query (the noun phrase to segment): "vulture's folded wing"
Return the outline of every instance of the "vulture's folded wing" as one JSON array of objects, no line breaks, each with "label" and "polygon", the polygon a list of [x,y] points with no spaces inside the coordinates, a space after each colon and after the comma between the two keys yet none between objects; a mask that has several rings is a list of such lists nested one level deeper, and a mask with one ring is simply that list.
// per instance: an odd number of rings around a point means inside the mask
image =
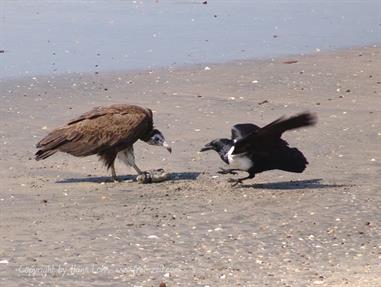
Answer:
[{"label": "vulture's folded wing", "polygon": [[115,105],[106,106],[102,106],[96,107],[91,110],[90,111],[83,114],[78,117],[73,119],[67,123],[68,126],[86,119],[94,119],[94,118],[108,114],[132,114],[147,113],[152,119],[152,111],[149,109],[145,109],[141,107],[133,105],[123,104],[113,104]]}]

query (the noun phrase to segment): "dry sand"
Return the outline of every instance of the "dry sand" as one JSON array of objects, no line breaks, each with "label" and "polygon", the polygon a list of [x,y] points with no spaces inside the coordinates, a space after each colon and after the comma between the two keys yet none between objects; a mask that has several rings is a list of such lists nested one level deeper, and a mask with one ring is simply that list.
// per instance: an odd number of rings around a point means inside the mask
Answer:
[{"label": "dry sand", "polygon": [[[370,47],[304,56],[292,56],[281,59],[200,65],[184,69],[85,75],[73,75],[9,80],[0,82],[1,112],[0,273],[0,286],[158,286],[162,282],[172,286],[381,286],[381,197],[380,193],[381,131],[381,48]],[[133,103],[151,107],[155,112],[156,124],[173,144],[174,152],[169,156],[165,150],[140,143],[136,145],[137,164],[144,169],[163,168],[173,173],[173,180],[158,184],[142,185],[135,182],[105,183],[107,173],[95,157],[78,159],[61,153],[41,162],[33,161],[34,144],[50,130],[94,106],[113,103]],[[199,147],[216,137],[229,136],[231,125],[240,122],[252,122],[263,125],[282,115],[289,115],[306,110],[316,112],[319,117],[318,126],[284,134],[290,145],[299,147],[311,163],[303,174],[273,171],[261,174],[243,186],[233,188],[227,182],[228,176],[215,177],[217,169],[225,165],[214,152],[198,154]],[[118,163],[116,171],[123,175],[134,174],[132,170]],[[299,61],[292,64],[283,63],[291,60]]]}]

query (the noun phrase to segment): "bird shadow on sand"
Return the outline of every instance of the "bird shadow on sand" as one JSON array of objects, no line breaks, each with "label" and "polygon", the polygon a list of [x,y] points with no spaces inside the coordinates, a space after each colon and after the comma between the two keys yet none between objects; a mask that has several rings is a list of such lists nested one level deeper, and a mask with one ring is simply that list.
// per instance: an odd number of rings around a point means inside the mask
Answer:
[{"label": "bird shadow on sand", "polygon": [[[63,179],[55,182],[58,183],[101,183],[103,182],[110,183],[114,182],[112,178],[113,177],[107,176],[94,177],[89,176],[89,177],[69,178]],[[126,181],[131,181],[135,180],[136,176],[128,175],[124,175],[126,176],[118,176],[121,182]]]},{"label": "bird shadow on sand", "polygon": [[[90,177],[70,178],[66,178],[55,182],[58,183],[100,183],[104,182],[109,183],[115,182],[113,180],[110,176],[92,177],[88,176]],[[170,173],[169,178],[165,181],[172,181],[183,180],[187,181],[196,180],[200,174],[200,172],[172,172],[174,173]],[[123,176],[118,176],[121,182],[128,181],[135,181],[136,179],[136,175],[125,175]]]},{"label": "bird shadow on sand", "polygon": [[245,184],[240,187],[247,188],[255,188],[266,189],[283,190],[306,189],[317,189],[330,188],[343,187],[348,185],[338,184],[327,184],[320,182],[323,180],[320,178],[318,179],[300,180],[292,181],[288,181],[276,182],[257,184],[245,185]]},{"label": "bird shadow on sand", "polygon": [[192,180],[196,180],[201,173],[199,172],[174,172],[170,174],[169,180],[175,181],[180,180],[186,180],[190,181]]}]

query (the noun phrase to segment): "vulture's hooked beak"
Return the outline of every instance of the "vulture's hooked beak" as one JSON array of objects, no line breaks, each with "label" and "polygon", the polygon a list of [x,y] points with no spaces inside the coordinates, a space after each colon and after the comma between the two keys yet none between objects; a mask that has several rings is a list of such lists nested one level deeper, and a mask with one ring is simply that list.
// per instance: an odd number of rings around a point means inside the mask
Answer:
[{"label": "vulture's hooked beak", "polygon": [[173,152],[172,151],[172,149],[166,141],[164,141],[162,145],[164,147],[168,150],[169,153]]},{"label": "vulture's hooked beak", "polygon": [[210,150],[214,150],[214,147],[209,143],[207,144],[199,150],[201,151],[199,152],[202,152]]}]

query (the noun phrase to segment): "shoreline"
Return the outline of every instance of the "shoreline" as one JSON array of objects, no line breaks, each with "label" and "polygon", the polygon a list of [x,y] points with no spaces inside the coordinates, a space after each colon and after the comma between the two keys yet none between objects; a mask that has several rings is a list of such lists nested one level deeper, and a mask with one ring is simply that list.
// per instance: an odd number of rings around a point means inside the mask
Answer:
[{"label": "shoreline", "polygon": [[60,78],[66,78],[71,76],[90,77],[96,75],[100,76],[121,75],[119,74],[128,75],[133,75],[150,72],[159,73],[171,71],[176,71],[183,70],[181,71],[194,70],[204,67],[213,65],[214,66],[227,65],[254,64],[257,62],[267,62],[271,61],[273,62],[285,60],[289,58],[298,58],[311,57],[321,55],[330,55],[339,54],[355,50],[372,49],[376,49],[380,47],[381,43],[377,42],[365,45],[357,45],[349,47],[335,48],[324,50],[322,51],[318,48],[307,53],[301,53],[293,54],[293,53],[269,57],[247,58],[228,60],[220,62],[205,62],[186,64],[176,66],[166,66],[150,68],[132,69],[127,69],[100,71],[73,72],[29,75],[7,77],[0,77],[0,84],[4,82],[21,80],[22,81],[34,78],[46,79],[53,78],[53,79]]},{"label": "shoreline", "polygon": [[[7,286],[46,284],[92,286],[96,284],[158,286],[163,282],[170,286],[296,286],[373,287],[381,284],[379,239],[381,235],[379,225],[381,197],[379,192],[381,161],[381,47],[364,47],[327,53],[227,64],[201,64],[188,69],[162,70],[152,72],[69,75],[54,78],[42,77],[35,80],[28,78],[0,82],[1,107],[0,132],[2,151],[0,160],[2,188],[0,192],[0,282]],[[135,182],[105,183],[110,176],[96,157],[76,158],[62,153],[40,162],[34,161],[35,143],[49,131],[95,106],[124,102],[133,103],[153,108],[155,124],[173,146],[173,153],[169,156],[166,151],[140,142],[135,145],[136,164],[143,169],[162,168],[173,174],[173,180],[157,184],[142,185]],[[234,188],[227,182],[229,177],[215,172],[224,165],[215,153],[198,153],[198,149],[213,138],[230,136],[230,128],[234,123],[251,122],[263,126],[283,115],[288,116],[306,110],[318,113],[318,123],[316,127],[285,133],[284,139],[304,152],[310,164],[302,174],[273,171],[259,174],[245,185]],[[134,171],[117,162],[117,174],[133,176]],[[288,60],[298,60],[297,64],[284,64]]]}]

